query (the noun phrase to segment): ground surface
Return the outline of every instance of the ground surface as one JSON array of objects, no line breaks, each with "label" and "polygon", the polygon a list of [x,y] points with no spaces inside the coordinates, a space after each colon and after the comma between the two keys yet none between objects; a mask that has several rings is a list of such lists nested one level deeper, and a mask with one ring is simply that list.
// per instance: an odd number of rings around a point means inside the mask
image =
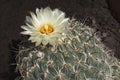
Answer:
[{"label": "ground surface", "polygon": [[[101,38],[104,44],[114,52],[116,57],[120,58],[120,34],[120,27],[118,23],[112,16],[110,11],[110,7],[108,7],[108,5],[105,0],[0,0],[0,80],[13,80],[13,78],[8,76],[13,74],[10,69],[9,64],[11,58],[8,57],[11,56],[10,49],[8,46],[12,41],[13,40],[22,39],[22,37],[19,33],[21,32],[20,26],[24,24],[25,17],[27,14],[28,16],[30,11],[35,11],[36,7],[38,7],[38,8],[50,6],[52,8],[58,8],[63,11],[67,13],[65,14],[69,17],[73,17],[78,18],[76,19],[82,21],[87,18],[86,23],[89,25],[93,28],[97,29],[102,37]],[[112,8],[112,11],[114,11],[114,8]],[[14,75],[13,77],[15,77]],[[114,15],[115,17],[115,14]]]}]

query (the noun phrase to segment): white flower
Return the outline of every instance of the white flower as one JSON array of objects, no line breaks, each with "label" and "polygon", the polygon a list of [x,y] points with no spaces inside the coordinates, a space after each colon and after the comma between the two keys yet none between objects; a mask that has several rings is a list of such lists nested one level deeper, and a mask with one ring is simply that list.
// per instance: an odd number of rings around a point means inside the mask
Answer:
[{"label": "white flower", "polygon": [[37,47],[39,45],[42,43],[43,45],[47,45],[48,43],[52,45],[56,45],[57,44],[59,39],[63,37],[65,35],[61,35],[66,32],[66,27],[68,26],[68,22],[69,18],[65,18],[65,13],[57,9],[52,10],[48,7],[44,9],[43,8],[39,9],[37,7],[36,12],[36,14],[35,14],[31,12],[31,17],[28,17],[27,15],[26,20],[26,25],[21,26],[21,28],[25,30],[26,31],[21,32],[21,34],[28,35],[30,35],[29,40],[31,40],[31,42],[35,42]]}]

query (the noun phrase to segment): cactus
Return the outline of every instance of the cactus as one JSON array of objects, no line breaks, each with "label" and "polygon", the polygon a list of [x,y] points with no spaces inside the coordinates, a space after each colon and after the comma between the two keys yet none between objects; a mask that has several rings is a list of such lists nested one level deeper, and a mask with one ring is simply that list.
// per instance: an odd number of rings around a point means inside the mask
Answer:
[{"label": "cactus", "polygon": [[120,80],[120,64],[119,60],[112,55],[110,55],[111,51],[109,50],[105,50],[106,47],[104,46],[100,40],[96,35],[96,33],[93,29],[74,19],[65,18],[65,13],[57,9],[52,10],[48,7],[44,9],[36,9],[36,14],[32,13],[31,12],[31,17],[26,16],[26,25],[21,26],[25,31],[20,33],[23,34],[28,35],[30,36],[29,40],[32,42],[35,42],[35,45],[31,43],[28,41],[23,41],[19,44],[19,48],[18,55],[16,55],[16,60],[17,64],[16,68],[19,72],[20,73],[20,77],[16,78],[16,80]]},{"label": "cactus", "polygon": [[41,45],[36,47],[32,44],[28,42],[21,42],[19,46],[19,53],[16,57],[17,67],[16,67],[20,74],[20,77],[17,78],[17,80],[120,80],[120,63],[118,59],[108,53],[111,51],[105,50],[105,47],[96,35],[96,32],[88,26],[85,25],[75,20],[71,20],[68,22],[72,25],[69,26],[70,28],[67,33],[66,37],[63,39],[62,40],[61,44],[54,46],[49,45],[49,44],[45,46]]}]

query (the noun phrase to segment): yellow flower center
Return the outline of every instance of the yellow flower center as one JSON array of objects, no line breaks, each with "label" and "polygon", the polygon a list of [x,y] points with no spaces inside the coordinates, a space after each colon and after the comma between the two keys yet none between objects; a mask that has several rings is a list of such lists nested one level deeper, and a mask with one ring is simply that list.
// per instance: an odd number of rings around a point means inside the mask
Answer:
[{"label": "yellow flower center", "polygon": [[46,24],[42,26],[41,27],[39,31],[43,34],[48,34],[53,32],[54,30],[53,26],[49,24]]}]

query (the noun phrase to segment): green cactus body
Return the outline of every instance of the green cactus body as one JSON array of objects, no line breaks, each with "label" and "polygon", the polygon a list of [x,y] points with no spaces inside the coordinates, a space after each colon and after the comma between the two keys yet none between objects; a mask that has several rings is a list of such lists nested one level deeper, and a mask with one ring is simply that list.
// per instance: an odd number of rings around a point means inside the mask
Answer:
[{"label": "green cactus body", "polygon": [[[71,20],[70,22],[71,24],[70,29],[68,32],[68,33],[61,43],[60,45],[52,47],[53,46],[44,46],[34,47],[34,45],[30,44],[27,42],[22,42],[19,47],[19,53],[16,57],[17,65],[17,71],[18,69],[21,76],[21,77],[18,78],[21,80],[120,80],[120,62],[114,57],[108,54],[109,52],[105,50],[104,51],[104,46],[95,35],[95,31],[87,26],[77,21],[75,21]],[[27,45],[28,45],[30,46],[26,46]]]}]

